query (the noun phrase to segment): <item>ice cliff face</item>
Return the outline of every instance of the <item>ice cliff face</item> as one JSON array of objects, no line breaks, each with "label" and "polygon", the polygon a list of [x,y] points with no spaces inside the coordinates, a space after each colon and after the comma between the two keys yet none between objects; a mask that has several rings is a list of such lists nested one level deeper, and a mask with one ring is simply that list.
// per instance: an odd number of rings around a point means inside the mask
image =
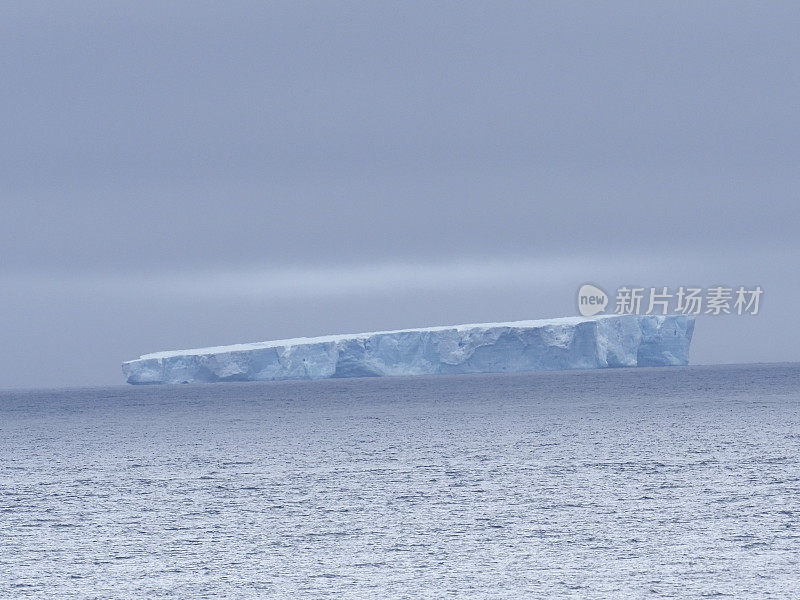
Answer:
[{"label": "ice cliff face", "polygon": [[129,384],[141,384],[314,379],[338,377],[392,376],[449,373],[477,373],[646,366],[686,365],[695,318],[684,316],[609,316],[465,325],[307,338],[148,354],[121,365]]}]

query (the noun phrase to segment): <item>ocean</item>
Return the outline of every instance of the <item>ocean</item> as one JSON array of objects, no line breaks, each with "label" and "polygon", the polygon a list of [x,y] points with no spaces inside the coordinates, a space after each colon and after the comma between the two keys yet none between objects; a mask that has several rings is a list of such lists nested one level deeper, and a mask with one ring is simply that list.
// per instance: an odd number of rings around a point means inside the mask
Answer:
[{"label": "ocean", "polygon": [[0,598],[724,598],[800,598],[800,364],[775,364],[361,379],[0,392]]}]

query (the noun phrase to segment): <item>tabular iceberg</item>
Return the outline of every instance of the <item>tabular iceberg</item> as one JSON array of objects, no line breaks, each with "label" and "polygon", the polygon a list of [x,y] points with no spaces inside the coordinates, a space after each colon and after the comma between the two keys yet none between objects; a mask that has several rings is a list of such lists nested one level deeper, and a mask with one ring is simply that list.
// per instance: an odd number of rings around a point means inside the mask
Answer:
[{"label": "tabular iceberg", "polygon": [[256,381],[350,377],[513,372],[539,370],[582,369],[645,366],[686,365],[694,326],[694,316],[608,315],[588,318],[572,317],[555,319],[449,326],[283,340],[208,348],[152,353],[122,364],[123,372],[130,384],[166,384],[233,381]]}]

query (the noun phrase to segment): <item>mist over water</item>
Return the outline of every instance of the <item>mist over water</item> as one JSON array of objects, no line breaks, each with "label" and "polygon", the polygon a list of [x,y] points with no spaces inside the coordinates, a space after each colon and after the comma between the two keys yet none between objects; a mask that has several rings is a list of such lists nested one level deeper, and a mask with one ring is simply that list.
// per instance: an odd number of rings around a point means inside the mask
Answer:
[{"label": "mist over water", "polygon": [[784,364],[516,374],[132,388],[128,387],[0,393],[0,597],[167,598],[231,597],[596,598],[686,597],[787,598],[800,594],[800,462],[800,365]]}]

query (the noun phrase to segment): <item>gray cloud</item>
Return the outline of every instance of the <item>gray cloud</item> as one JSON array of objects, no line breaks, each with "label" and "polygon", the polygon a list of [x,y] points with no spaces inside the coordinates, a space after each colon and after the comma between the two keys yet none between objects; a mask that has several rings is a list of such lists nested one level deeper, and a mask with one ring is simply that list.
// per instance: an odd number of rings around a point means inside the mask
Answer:
[{"label": "gray cloud", "polygon": [[[798,9],[794,3],[501,4],[471,3],[338,4],[321,2],[205,4],[174,2],[119,4],[6,2],[0,22],[2,141],[0,145],[0,301],[0,387],[115,382],[117,362],[147,350],[339,331],[574,313],[573,292],[586,278],[610,286],[634,278],[646,285],[771,282],[769,311],[789,310],[800,287],[796,271],[800,187],[797,100],[800,95]],[[699,329],[695,357],[705,361],[798,359],[795,322],[766,311],[756,332],[739,320],[719,320]],[[749,345],[731,347],[746,332]],[[43,376],[41,364],[59,365]]]}]

